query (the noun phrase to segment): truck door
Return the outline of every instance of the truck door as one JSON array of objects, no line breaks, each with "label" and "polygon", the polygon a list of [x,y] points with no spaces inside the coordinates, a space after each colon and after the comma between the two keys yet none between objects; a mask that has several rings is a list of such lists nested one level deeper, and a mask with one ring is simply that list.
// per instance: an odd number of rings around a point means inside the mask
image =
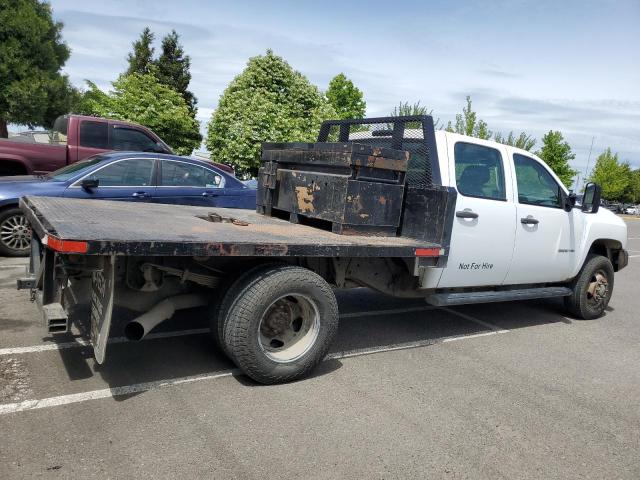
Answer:
[{"label": "truck door", "polygon": [[563,207],[562,187],[543,162],[530,156],[510,151],[514,167],[516,181],[517,217],[514,255],[505,283],[512,284],[551,282],[566,280],[571,274],[574,261],[577,235],[575,222],[581,220],[578,210],[566,212]]},{"label": "truck door", "polygon": [[463,137],[449,135],[447,145],[451,183],[458,191],[455,216],[452,229],[451,244],[449,259],[437,287],[489,286],[502,284],[511,262],[514,245],[516,210],[514,202],[512,182],[506,180],[512,177],[510,162],[506,162],[506,149],[502,146],[494,145],[481,141],[473,142]]}]

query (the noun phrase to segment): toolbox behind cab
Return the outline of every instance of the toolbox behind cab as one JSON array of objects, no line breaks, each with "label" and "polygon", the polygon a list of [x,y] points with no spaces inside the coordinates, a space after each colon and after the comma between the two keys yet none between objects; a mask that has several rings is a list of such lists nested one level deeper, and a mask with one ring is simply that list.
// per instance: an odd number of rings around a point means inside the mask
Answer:
[{"label": "toolbox behind cab", "polygon": [[268,215],[289,217],[290,221],[297,223],[305,219],[324,220],[334,233],[380,235],[395,236],[400,222],[409,152],[390,148],[381,148],[360,143],[320,142],[316,143],[264,143],[262,149],[262,166],[260,170],[257,212]]},{"label": "toolbox behind cab", "polygon": [[258,180],[257,211],[268,216],[274,216],[344,234],[406,237],[448,245],[456,198],[456,189],[442,186],[433,120],[431,116],[405,116],[364,119],[326,121],[322,124],[317,143],[267,143],[263,145],[262,164]]}]

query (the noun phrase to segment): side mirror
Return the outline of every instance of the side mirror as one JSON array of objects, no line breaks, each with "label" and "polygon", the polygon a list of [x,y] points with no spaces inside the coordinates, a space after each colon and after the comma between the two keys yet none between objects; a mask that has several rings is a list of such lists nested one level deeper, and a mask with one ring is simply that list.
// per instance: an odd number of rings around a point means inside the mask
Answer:
[{"label": "side mirror", "polygon": [[81,186],[85,191],[90,192],[99,186],[99,180],[97,179],[85,179],[81,181]]},{"label": "side mirror", "polygon": [[599,209],[601,202],[601,188],[598,184],[590,182],[585,186],[584,195],[581,210],[586,213],[596,213]]},{"label": "side mirror", "polygon": [[576,200],[577,198],[576,194],[572,191],[566,196],[564,196],[564,210],[568,212],[569,212],[573,209],[576,204]]}]

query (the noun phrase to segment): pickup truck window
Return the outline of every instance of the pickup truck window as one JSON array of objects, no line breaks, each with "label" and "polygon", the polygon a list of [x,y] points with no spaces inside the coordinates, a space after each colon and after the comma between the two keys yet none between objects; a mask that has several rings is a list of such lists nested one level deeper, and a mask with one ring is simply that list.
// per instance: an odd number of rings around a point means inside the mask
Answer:
[{"label": "pickup truck window", "polygon": [[540,163],[533,159],[519,154],[514,154],[514,160],[518,192],[518,201],[522,204],[527,204],[558,208],[562,207],[560,191],[560,187],[549,173]]},{"label": "pickup truck window", "polygon": [[148,186],[152,184],[152,176],[155,159],[139,158],[137,159],[130,159],[119,161],[109,164],[86,177],[86,179],[97,179],[99,182],[99,187],[117,187],[132,186],[130,187]]},{"label": "pickup truck window", "polygon": [[171,161],[163,161],[162,165],[161,186],[197,187],[206,188],[215,188],[220,186],[221,180],[221,176],[212,171],[206,169],[199,166],[187,163]]},{"label": "pickup truck window", "polygon": [[506,200],[504,173],[501,153],[496,149],[471,143],[457,142],[454,147],[456,182],[458,191],[465,196],[495,200]]},{"label": "pickup truck window", "polygon": [[108,126],[106,122],[102,122],[82,121],[80,125],[80,146],[85,147],[101,149],[108,149],[108,132],[107,128]]},{"label": "pickup truck window", "polygon": [[158,148],[156,142],[143,132],[139,130],[130,128],[125,128],[118,126],[113,126],[111,133],[111,147],[115,150],[142,151],[152,151]]}]

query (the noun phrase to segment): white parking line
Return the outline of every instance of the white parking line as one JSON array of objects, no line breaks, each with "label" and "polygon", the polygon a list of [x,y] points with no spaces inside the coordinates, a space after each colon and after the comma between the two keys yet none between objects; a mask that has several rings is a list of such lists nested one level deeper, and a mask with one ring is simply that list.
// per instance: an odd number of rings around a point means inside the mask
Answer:
[{"label": "white parking line", "polygon": [[90,391],[35,400],[28,400],[20,402],[0,405],[0,415],[23,411],[40,409],[94,400],[138,393],[150,390],[207,380],[212,380],[239,374],[241,372],[235,370],[228,370],[213,374],[184,377],[170,380],[163,380],[147,382],[124,386]]},{"label": "white parking line", "polygon": [[[167,387],[223,378],[242,374],[238,369],[231,369],[212,374],[206,374],[190,376],[167,380],[161,380],[71,394],[6,404],[0,404],[0,415],[15,413],[24,411],[42,409],[101,399],[133,394]],[[464,340],[505,333],[509,330],[491,330],[493,331],[434,340],[428,340],[417,342],[407,342],[383,347],[358,349],[335,353],[327,355],[326,360],[333,359],[347,359],[362,356],[401,350],[413,349],[438,344]]]},{"label": "white parking line", "polygon": [[[61,343],[52,343],[37,345],[18,347],[4,348],[0,349],[0,356],[7,355],[34,353],[49,351],[63,350],[71,348],[85,347],[90,345],[89,341],[79,338],[72,341]],[[424,305],[426,306],[411,307],[399,309],[370,311],[366,312],[357,312],[342,314],[339,318],[356,318],[366,316],[373,316],[406,313],[433,310],[437,307]],[[176,331],[155,333],[147,335],[143,340],[150,340],[202,334],[208,333],[211,329],[205,328]],[[124,337],[114,337],[109,339],[108,344],[126,343],[130,341]]]}]

